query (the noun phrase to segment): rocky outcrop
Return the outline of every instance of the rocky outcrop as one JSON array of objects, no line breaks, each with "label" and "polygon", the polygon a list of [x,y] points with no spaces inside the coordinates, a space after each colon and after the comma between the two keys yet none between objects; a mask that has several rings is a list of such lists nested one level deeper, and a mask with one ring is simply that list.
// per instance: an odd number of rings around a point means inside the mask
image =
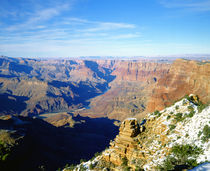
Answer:
[{"label": "rocky outcrop", "polygon": [[129,118],[122,122],[119,133],[114,140],[110,142],[110,147],[104,151],[101,155],[90,161],[82,163],[74,168],[75,171],[82,167],[92,170],[101,170],[106,168],[110,170],[118,171],[123,170],[128,170],[132,171],[137,170],[172,170],[176,169],[181,170],[185,167],[185,169],[192,168],[198,164],[210,160],[209,155],[210,150],[209,147],[209,134],[207,130],[210,129],[209,122],[210,107],[201,103],[195,95],[191,95],[188,97],[182,99],[171,106],[161,111],[156,111],[147,115],[145,119],[141,122],[139,122],[134,118]]},{"label": "rocky outcrop", "polygon": [[187,94],[193,93],[198,95],[201,100],[205,103],[209,103],[210,101],[210,65],[209,61],[200,62],[184,60],[182,59],[177,59],[172,65],[170,69],[168,74],[167,74],[159,80],[158,81],[153,91],[153,93],[147,104],[147,111],[161,110],[162,109],[166,106],[170,105],[175,101]]},{"label": "rocky outcrop", "polygon": [[137,144],[134,138],[135,137],[143,130],[141,126],[141,130],[140,132],[140,127],[138,123],[136,118],[129,118],[125,120],[124,120],[121,125],[119,131],[119,136],[118,134],[114,141],[110,143],[110,151],[113,151],[109,154],[106,154],[103,156],[105,160],[114,164],[115,165],[120,165],[125,164],[123,163],[127,161],[123,161],[125,160],[129,160],[133,153],[133,149],[135,149],[137,148]]}]

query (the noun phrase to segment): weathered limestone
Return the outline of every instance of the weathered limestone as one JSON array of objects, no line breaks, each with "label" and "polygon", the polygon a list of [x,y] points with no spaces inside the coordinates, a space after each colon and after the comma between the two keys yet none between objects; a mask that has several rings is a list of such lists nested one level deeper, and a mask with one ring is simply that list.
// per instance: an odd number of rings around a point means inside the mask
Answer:
[{"label": "weathered limestone", "polygon": [[141,132],[140,129],[143,130],[143,126],[140,127],[138,123],[136,118],[128,118],[122,123],[119,130],[120,130],[119,134],[115,139],[114,141],[110,143],[110,149],[113,151],[108,155],[104,156],[104,158],[106,161],[114,163],[116,165],[120,165],[123,163],[123,159],[126,158],[131,158],[133,154],[134,149],[136,149],[138,144],[137,143],[134,138],[135,137]]}]

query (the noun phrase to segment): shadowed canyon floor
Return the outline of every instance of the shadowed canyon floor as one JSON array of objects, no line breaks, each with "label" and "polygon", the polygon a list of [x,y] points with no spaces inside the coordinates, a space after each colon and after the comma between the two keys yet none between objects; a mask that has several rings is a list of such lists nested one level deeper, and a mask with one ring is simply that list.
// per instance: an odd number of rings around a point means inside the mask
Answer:
[{"label": "shadowed canyon floor", "polygon": [[79,163],[81,159],[87,160],[93,157],[95,153],[104,150],[108,145],[111,139],[114,139],[118,132],[118,127],[114,125],[114,120],[110,120],[106,118],[92,118],[77,116],[71,116],[74,122],[74,127],[72,127],[67,123],[62,126],[56,127],[40,119],[33,119],[28,117],[14,116],[7,115],[0,118],[0,142],[3,142],[13,149],[6,162],[0,163],[0,169],[7,170],[41,170],[41,166],[46,170],[55,170],[62,167],[67,163]]}]

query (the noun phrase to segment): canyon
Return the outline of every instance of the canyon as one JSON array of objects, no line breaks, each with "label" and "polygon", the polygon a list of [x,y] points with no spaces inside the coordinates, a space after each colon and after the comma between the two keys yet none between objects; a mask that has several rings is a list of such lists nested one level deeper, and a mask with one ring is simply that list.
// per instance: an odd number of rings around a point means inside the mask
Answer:
[{"label": "canyon", "polygon": [[162,109],[187,94],[192,93],[198,94],[201,99],[204,103],[209,103],[210,99],[209,95],[210,71],[210,64],[208,61],[202,62],[191,61],[182,59],[178,59],[171,63],[171,61],[137,60],[130,61],[116,60],[95,60],[91,61],[85,60],[44,60],[17,58],[2,57],[0,60],[0,97],[1,101],[0,112],[7,114],[19,114],[25,116],[35,116],[43,113],[56,112],[70,112],[84,116],[97,117],[107,117],[112,119],[123,120],[127,117],[135,116],[139,118],[143,117],[145,113]]},{"label": "canyon", "polygon": [[[31,150],[34,155],[27,165],[21,161],[16,170],[29,169],[34,168],[43,167],[47,170],[55,170],[59,167],[64,167],[65,163],[76,164],[80,163],[80,159],[84,159],[88,160],[93,157],[94,153],[102,151],[107,147],[112,139],[116,138],[109,148],[116,150],[116,146],[121,146],[128,141],[129,146],[132,150],[137,145],[133,138],[141,134],[140,139],[145,133],[145,128],[139,122],[148,116],[148,114],[158,110],[162,110],[188,94],[196,94],[201,101],[207,106],[210,101],[210,92],[209,88],[210,82],[210,63],[208,60],[204,61],[195,61],[182,59],[170,60],[150,60],[146,59],[136,60],[124,60],[96,59],[92,60],[70,59],[38,59],[3,57],[0,60],[0,142],[5,140],[3,135],[10,137],[17,137],[13,140],[12,148],[17,149],[17,154],[21,154],[21,150],[25,159],[31,158],[24,146]],[[121,151],[116,151],[113,158],[106,154],[103,160],[121,166],[123,157],[118,155],[125,151],[130,150],[125,144]],[[153,125],[162,124],[158,121],[149,120],[145,126],[149,125],[147,130],[152,130]],[[130,161],[134,156],[126,152],[124,156]],[[41,159],[38,158],[40,153],[44,153]],[[139,150],[146,149],[142,145]],[[137,118],[133,119],[124,121],[127,118]],[[118,130],[120,123],[121,125],[118,136]],[[129,167],[136,168],[130,163]],[[30,149],[34,145],[36,150]],[[20,160],[14,160],[17,164]],[[7,143],[8,138],[4,141]],[[10,158],[9,163],[13,160]]]}]

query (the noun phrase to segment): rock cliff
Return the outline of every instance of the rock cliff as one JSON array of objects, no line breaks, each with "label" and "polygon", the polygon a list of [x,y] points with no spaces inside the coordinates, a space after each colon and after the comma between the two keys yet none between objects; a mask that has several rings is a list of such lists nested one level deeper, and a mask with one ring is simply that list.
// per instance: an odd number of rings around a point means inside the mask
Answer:
[{"label": "rock cliff", "polygon": [[19,114],[27,116],[35,115],[46,112],[68,111],[75,108],[80,108],[88,104],[88,100],[104,92],[108,87],[108,83],[114,79],[114,77],[110,75],[111,72],[109,68],[105,68],[98,65],[95,61],[77,60],[45,60],[27,59],[17,58],[1,57],[0,60],[0,112],[6,114]]},{"label": "rock cliff", "polygon": [[[209,122],[210,106],[205,105],[200,102],[197,96],[191,94],[190,96],[182,99],[171,106],[161,111],[156,111],[147,115],[145,119],[141,122],[139,122],[134,118],[129,118],[121,123],[119,135],[116,136],[115,140],[110,142],[110,147],[103,152],[102,154],[90,161],[81,163],[72,170],[80,170],[81,168],[89,170],[101,170],[106,168],[112,170],[142,170],[140,169],[149,170],[162,170],[185,169],[192,168],[201,163],[210,161],[210,147],[209,149],[210,144],[209,140],[210,136],[210,127]],[[67,167],[66,171],[73,169]]]},{"label": "rock cliff", "polygon": [[133,117],[142,118],[148,111],[152,112],[157,109],[160,110],[169,105],[186,94],[193,93],[197,94],[204,103],[210,102],[209,96],[210,92],[210,66],[209,62],[202,62],[190,61],[178,59],[172,64],[165,61],[157,61],[141,60],[137,61],[115,60],[42,60],[15,58],[0,57],[0,112],[3,114],[20,114],[26,116],[31,116],[51,112],[74,112],[83,116],[98,117],[106,117],[123,121],[126,117]]},{"label": "rock cliff", "polygon": [[92,99],[90,105],[90,109],[80,112],[80,114],[95,117],[108,117],[114,119],[123,120],[128,117],[132,117],[137,114],[145,111],[148,98],[151,96],[153,88],[158,80],[163,77],[167,74],[171,64],[165,63],[159,63],[151,61],[122,61],[118,60],[118,61],[102,61],[99,62],[99,65],[106,66],[110,66],[114,72],[110,73],[116,78],[111,82],[109,84],[110,89],[102,95]]},{"label": "rock cliff", "polygon": [[174,101],[179,99],[185,95],[188,94],[193,93],[198,95],[201,100],[205,103],[209,103],[210,101],[210,65],[209,61],[203,62],[199,62],[180,59],[177,59],[172,65],[169,71],[165,76],[158,80],[158,81],[153,91],[154,92],[151,97],[148,101],[147,106],[147,111],[161,110],[162,109],[166,106],[171,105]]}]

